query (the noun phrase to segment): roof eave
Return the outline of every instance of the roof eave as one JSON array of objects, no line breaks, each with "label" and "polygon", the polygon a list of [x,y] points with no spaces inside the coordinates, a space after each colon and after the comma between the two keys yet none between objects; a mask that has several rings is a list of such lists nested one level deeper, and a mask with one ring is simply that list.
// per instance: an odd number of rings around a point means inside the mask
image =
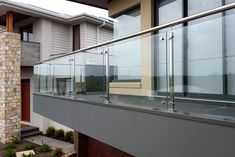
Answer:
[{"label": "roof eave", "polygon": [[[108,7],[108,1],[111,1],[109,0],[104,0],[101,2],[99,2],[95,3],[94,0],[90,1],[92,0],[67,0],[69,1],[76,2],[74,3],[79,3],[91,6],[96,7],[103,9],[106,9],[107,11]],[[107,1],[106,3],[104,2]]]}]

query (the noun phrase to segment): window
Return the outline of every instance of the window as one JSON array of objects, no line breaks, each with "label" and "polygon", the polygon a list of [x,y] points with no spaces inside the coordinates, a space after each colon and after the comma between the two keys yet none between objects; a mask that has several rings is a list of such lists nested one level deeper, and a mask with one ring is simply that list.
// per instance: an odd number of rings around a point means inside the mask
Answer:
[{"label": "window", "polygon": [[80,25],[75,25],[77,26],[73,26],[73,51],[81,49],[80,48]]},{"label": "window", "polygon": [[[114,44],[112,48],[111,55],[115,56],[116,60],[115,60],[117,68],[116,72],[116,76],[117,80],[123,80],[121,81],[130,80],[139,80],[140,78],[140,59],[141,61],[140,54],[141,56],[140,49],[140,41],[138,36],[137,38],[136,38],[132,40],[128,40],[120,43]],[[115,18],[114,29],[114,38],[123,37],[121,36],[129,35],[133,33],[138,32],[141,30],[140,23],[140,8],[139,8],[132,10],[121,15]],[[133,59],[130,61],[129,57]]]},{"label": "window", "polygon": [[[235,10],[230,10],[225,12],[212,15],[188,22],[174,28],[173,30],[174,34],[175,72],[175,90],[179,95],[190,96],[200,96],[210,97],[214,96],[219,97],[224,97],[232,95],[235,95],[235,71],[233,67],[235,66],[235,47],[233,43],[235,34],[234,27]],[[185,17],[189,16],[227,4],[235,2],[235,0],[206,0],[202,1],[194,0],[156,0],[156,21],[159,25],[170,22]],[[166,87],[166,69],[166,59],[164,55],[166,52],[166,46],[167,42],[156,40],[157,43],[155,65],[156,63],[155,75],[157,76],[155,89],[160,93],[165,91]],[[170,31],[170,28],[159,31],[159,39],[162,37],[166,38],[166,31]]]},{"label": "window", "polygon": [[[192,21],[188,23],[187,32],[188,32],[187,39],[188,46],[187,47],[187,57],[188,55],[187,61],[188,91],[186,91],[190,93],[211,94],[223,94],[223,71],[222,64],[223,46],[222,37],[223,39],[222,32],[222,12],[217,14],[213,15]],[[223,5],[221,0],[205,0],[201,1],[195,0],[188,0],[188,16],[198,13],[218,7]],[[201,48],[202,44],[205,47]]]},{"label": "window", "polygon": [[138,8],[123,14],[115,18],[116,22],[114,24],[114,37],[116,38],[120,37],[134,33],[139,32],[141,30],[140,23],[140,8]]},{"label": "window", "polygon": [[33,41],[33,25],[31,24],[20,28],[21,40],[26,41]]}]

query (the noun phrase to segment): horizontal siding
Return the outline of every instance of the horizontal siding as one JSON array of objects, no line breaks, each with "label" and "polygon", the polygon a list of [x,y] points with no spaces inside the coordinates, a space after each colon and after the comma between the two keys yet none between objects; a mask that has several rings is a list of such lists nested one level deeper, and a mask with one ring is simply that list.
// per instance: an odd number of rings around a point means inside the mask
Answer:
[{"label": "horizontal siding", "polygon": [[[86,47],[92,46],[98,44],[97,29],[98,26],[90,23],[85,23],[84,26],[85,26],[84,30],[81,30],[81,39],[82,39],[84,43],[81,44],[84,45]],[[114,39],[113,38],[113,31],[110,29],[103,27],[101,29],[100,27],[99,34],[99,43],[100,43]],[[96,48],[94,49],[88,51],[90,52],[95,52],[99,49]],[[84,41],[83,39],[84,37]],[[82,32],[83,31],[85,32]]]},{"label": "horizontal siding", "polygon": [[71,31],[71,27],[66,25],[54,22],[52,24],[52,49],[51,47],[52,53],[62,53],[71,52],[72,50],[72,40]]},{"label": "horizontal siding", "polygon": [[100,36],[99,39],[99,43],[105,42],[109,41],[113,39],[113,31],[111,29],[105,28],[101,27],[103,28],[100,28],[99,35]]},{"label": "horizontal siding", "polygon": [[81,48],[85,48],[86,46],[86,45],[85,42],[86,44],[85,39],[86,41],[85,37],[86,27],[86,23],[81,23],[80,26],[80,44]]},{"label": "horizontal siding", "polygon": [[85,42],[86,47],[91,46],[97,44],[97,27],[89,23],[86,23],[86,30],[85,34],[86,32],[85,36],[86,35],[85,39],[86,43]]}]

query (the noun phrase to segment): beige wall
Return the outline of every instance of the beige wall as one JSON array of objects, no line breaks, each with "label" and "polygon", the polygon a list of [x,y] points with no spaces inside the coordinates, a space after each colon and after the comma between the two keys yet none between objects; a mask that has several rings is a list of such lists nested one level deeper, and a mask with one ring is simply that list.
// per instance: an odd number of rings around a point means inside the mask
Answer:
[{"label": "beige wall", "polygon": [[[152,95],[152,91],[154,87],[153,81],[154,71],[154,63],[153,56],[154,58],[153,49],[153,42],[151,37],[151,33],[147,34],[145,34],[141,40],[141,82],[137,83],[130,83],[126,82],[118,83],[111,83],[110,86],[110,92],[114,94],[140,95]],[[114,0],[109,3],[109,15],[113,17],[122,13],[136,6],[140,5],[141,13],[141,30],[144,30],[150,28],[154,26],[154,0]]]},{"label": "beige wall", "polygon": [[40,40],[41,46],[41,54],[40,52],[41,56],[40,59],[43,60],[49,59],[51,52],[52,35],[52,22],[49,20],[45,19],[41,19],[41,42]]}]

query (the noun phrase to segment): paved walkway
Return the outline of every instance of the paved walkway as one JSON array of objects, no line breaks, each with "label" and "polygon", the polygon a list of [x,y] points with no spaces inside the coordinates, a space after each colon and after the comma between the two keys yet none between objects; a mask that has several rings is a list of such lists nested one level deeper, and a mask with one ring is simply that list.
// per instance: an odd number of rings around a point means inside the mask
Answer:
[{"label": "paved walkway", "polygon": [[69,153],[73,151],[74,149],[74,145],[63,141],[58,140],[44,136],[40,135],[37,136],[25,138],[26,141],[29,141],[39,145],[42,145],[42,141],[45,144],[47,144],[53,147],[51,148],[53,149],[57,147],[59,147],[63,149],[64,153]]}]

